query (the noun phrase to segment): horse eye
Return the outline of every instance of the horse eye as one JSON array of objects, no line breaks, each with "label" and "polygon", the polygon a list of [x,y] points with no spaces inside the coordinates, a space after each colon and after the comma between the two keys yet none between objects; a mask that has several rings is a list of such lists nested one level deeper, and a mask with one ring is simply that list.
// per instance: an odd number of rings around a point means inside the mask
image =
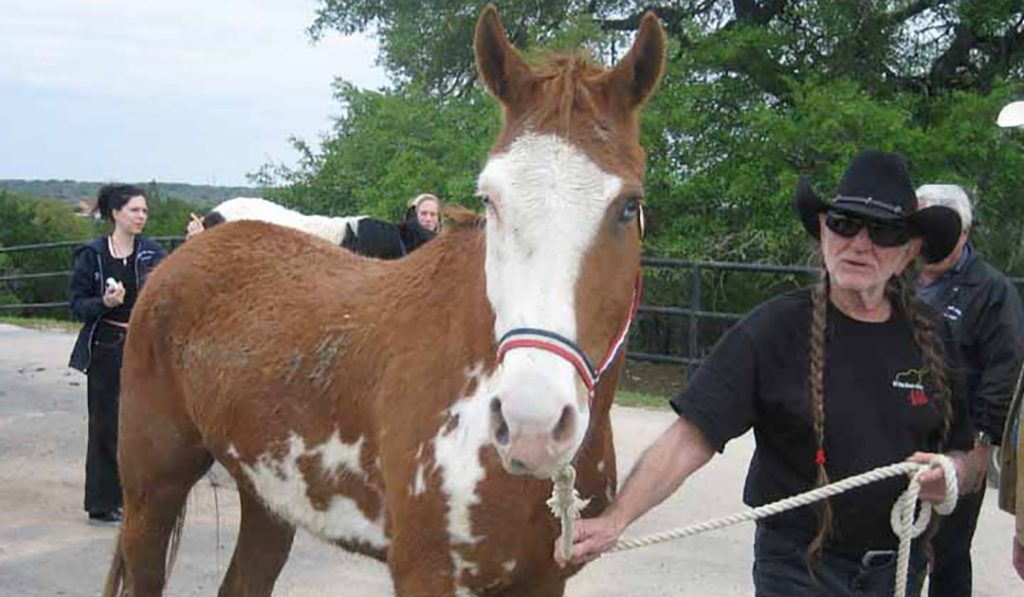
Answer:
[{"label": "horse eye", "polygon": [[621,209],[619,216],[619,221],[624,222],[629,221],[637,217],[639,210],[639,199],[633,198],[625,202]]},{"label": "horse eye", "polygon": [[478,196],[481,202],[485,207],[489,207],[491,202],[490,199],[489,195],[485,194],[480,194]]}]

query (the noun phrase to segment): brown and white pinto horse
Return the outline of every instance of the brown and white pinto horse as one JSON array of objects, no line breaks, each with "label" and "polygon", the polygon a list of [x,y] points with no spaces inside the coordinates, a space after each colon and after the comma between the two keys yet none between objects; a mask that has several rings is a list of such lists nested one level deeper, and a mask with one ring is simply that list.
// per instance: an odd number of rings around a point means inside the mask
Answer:
[{"label": "brown and white pinto horse", "polygon": [[601,512],[615,492],[616,476],[609,412],[623,355],[617,355],[591,395],[577,352],[601,362],[628,323],[640,269],[641,239],[638,224],[644,166],[637,111],[658,83],[663,68],[664,34],[654,15],[645,15],[632,50],[612,70],[601,69],[579,56],[563,56],[533,70],[508,42],[494,7],[486,7],[476,27],[475,46],[479,74],[504,109],[504,126],[478,181],[487,206],[486,227],[448,231],[402,261],[367,260],[301,232],[261,222],[236,222],[217,227],[183,245],[154,271],[134,310],[123,364],[119,452],[125,516],[107,586],[108,596],[122,586],[134,597],[157,595],[164,589],[167,551],[190,489],[216,459],[236,478],[242,504],[238,542],[221,589],[221,595],[270,595],[298,526],[330,542],[386,561],[398,596],[437,596],[461,594],[560,596],[573,569],[560,570],[551,557],[558,526],[545,507],[551,475],[571,460],[577,468],[580,494],[594,498],[586,514]]}]

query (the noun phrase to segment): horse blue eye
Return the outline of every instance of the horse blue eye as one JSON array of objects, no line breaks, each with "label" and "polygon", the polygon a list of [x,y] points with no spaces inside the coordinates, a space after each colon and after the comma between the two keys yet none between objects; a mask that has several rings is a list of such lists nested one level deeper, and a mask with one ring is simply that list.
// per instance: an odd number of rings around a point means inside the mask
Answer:
[{"label": "horse blue eye", "polygon": [[620,221],[625,222],[636,218],[639,211],[639,200],[635,199],[630,199],[622,207],[619,217]]}]

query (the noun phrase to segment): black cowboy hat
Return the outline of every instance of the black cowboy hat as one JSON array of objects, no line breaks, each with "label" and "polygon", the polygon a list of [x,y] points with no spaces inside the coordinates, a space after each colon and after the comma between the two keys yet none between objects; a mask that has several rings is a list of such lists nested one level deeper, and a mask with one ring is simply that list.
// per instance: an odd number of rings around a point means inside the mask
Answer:
[{"label": "black cowboy hat", "polygon": [[795,196],[795,205],[804,227],[812,237],[819,238],[819,213],[829,211],[880,222],[906,226],[910,233],[922,239],[922,255],[928,263],[940,262],[956,247],[961,230],[961,220],[956,210],[943,206],[933,206],[918,210],[917,199],[905,160],[902,155],[865,149],[856,156],[844,174],[831,202],[827,202],[818,197],[806,179],[800,179]]}]

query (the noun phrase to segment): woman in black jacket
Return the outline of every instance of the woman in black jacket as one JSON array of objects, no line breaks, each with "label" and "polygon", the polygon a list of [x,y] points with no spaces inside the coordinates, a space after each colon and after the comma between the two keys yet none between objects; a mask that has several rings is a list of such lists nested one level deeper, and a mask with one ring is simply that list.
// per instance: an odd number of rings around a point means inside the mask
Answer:
[{"label": "woman in black jacket", "polygon": [[165,256],[165,252],[156,242],[141,236],[148,217],[147,201],[143,190],[130,185],[116,184],[103,186],[99,191],[97,206],[103,218],[111,221],[113,229],[110,235],[99,237],[76,250],[69,292],[72,317],[84,322],[71,356],[69,366],[88,374],[88,411],[89,415],[84,506],[91,521],[117,523],[121,518],[121,488],[117,468],[117,437],[119,378],[125,337],[128,331],[130,314],[147,274]]}]

